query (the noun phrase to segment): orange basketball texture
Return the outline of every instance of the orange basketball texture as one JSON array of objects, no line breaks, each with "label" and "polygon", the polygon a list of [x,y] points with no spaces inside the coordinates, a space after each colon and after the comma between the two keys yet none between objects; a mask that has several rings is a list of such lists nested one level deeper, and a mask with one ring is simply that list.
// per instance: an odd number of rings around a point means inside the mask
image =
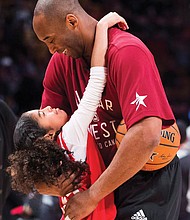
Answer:
[{"label": "orange basketball texture", "polygon": [[[149,159],[142,169],[142,170],[146,171],[150,171],[157,170],[167,165],[175,156],[179,148],[180,144],[180,133],[177,125],[176,123],[171,126],[165,129],[161,130],[160,142],[158,146],[154,149],[154,152]],[[118,147],[127,131],[124,120],[122,120],[119,125],[117,129],[116,138],[116,146]]]}]

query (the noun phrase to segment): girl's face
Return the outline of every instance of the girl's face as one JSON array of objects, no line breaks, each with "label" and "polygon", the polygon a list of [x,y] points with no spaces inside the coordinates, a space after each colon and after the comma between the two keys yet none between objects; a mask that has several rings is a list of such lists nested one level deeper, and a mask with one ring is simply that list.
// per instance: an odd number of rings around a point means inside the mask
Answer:
[{"label": "girl's face", "polygon": [[26,114],[28,114],[31,116],[38,122],[39,126],[47,130],[48,131],[56,132],[56,131],[60,130],[60,129],[68,120],[68,116],[66,112],[65,111],[58,108],[52,108],[49,106],[48,106],[44,108],[39,110],[32,110],[27,112]]}]

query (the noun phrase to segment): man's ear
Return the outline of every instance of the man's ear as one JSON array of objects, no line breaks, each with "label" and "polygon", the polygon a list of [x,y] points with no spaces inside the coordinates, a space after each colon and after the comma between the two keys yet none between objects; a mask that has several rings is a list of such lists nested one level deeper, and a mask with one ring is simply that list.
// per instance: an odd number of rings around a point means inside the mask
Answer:
[{"label": "man's ear", "polygon": [[46,139],[53,140],[55,135],[55,132],[51,131],[48,132],[48,133],[44,135],[45,140]]},{"label": "man's ear", "polygon": [[66,17],[66,25],[68,29],[73,30],[78,26],[78,19],[75,15],[71,14],[67,14]]}]

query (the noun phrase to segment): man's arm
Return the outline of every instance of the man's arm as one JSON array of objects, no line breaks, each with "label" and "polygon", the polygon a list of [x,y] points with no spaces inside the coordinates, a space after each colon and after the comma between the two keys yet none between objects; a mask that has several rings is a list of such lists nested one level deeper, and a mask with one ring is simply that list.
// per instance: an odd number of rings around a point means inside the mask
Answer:
[{"label": "man's arm", "polygon": [[[90,214],[95,208],[100,200],[110,193],[112,192],[122,184],[128,180],[138,172],[148,160],[153,152],[154,148],[158,145],[160,139],[160,135],[162,123],[161,119],[154,117],[150,117],[146,118],[132,126],[128,131],[123,139],[117,152],[115,156],[112,161],[108,167],[95,183],[86,191],[79,193],[69,200],[65,210],[66,210],[66,215],[68,215],[70,219],[79,220]],[[126,153],[130,151],[130,154]]]}]

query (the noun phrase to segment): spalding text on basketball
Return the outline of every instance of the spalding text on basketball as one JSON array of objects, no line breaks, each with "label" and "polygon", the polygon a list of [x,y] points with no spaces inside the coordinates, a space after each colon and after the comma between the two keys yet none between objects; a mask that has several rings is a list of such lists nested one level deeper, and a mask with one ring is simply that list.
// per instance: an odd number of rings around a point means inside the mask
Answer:
[{"label": "spalding text on basketball", "polygon": [[161,132],[161,136],[166,139],[172,142],[173,143],[175,139],[175,133],[167,131],[168,130],[162,130]]}]

